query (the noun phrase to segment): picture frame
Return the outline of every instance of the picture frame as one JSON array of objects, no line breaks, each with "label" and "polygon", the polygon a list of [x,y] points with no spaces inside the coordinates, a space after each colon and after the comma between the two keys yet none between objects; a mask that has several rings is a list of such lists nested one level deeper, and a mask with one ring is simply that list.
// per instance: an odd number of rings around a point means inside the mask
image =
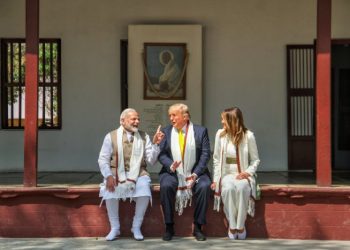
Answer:
[{"label": "picture frame", "polygon": [[143,59],[144,85],[144,100],[186,100],[186,75],[188,59],[188,54],[185,43],[144,43]]}]

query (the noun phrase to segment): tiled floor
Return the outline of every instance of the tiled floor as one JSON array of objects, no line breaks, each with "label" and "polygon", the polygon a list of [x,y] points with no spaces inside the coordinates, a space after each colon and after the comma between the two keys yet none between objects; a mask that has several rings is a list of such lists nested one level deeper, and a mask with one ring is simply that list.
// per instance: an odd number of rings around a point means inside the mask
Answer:
[{"label": "tiled floor", "polygon": [[[38,172],[38,185],[87,185],[99,184],[102,180],[102,175],[98,172]],[[289,172],[283,171],[275,172],[258,172],[258,182],[261,184],[273,184],[280,185],[286,184],[290,185],[294,184],[313,185],[315,184],[315,174],[312,172]],[[19,172],[14,173],[8,172],[0,172],[0,186],[17,185],[22,185],[23,181],[23,173]],[[350,172],[334,172],[333,176],[332,185],[350,185]],[[152,183],[156,184],[159,183],[158,174],[151,174]]]}]

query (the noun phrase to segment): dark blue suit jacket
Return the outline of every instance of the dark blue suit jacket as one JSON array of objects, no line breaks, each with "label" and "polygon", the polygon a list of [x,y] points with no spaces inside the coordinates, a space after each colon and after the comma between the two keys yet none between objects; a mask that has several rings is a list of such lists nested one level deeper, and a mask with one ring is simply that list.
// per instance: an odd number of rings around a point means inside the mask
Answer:
[{"label": "dark blue suit jacket", "polygon": [[[197,176],[204,174],[206,174],[210,176],[209,171],[207,167],[207,164],[210,158],[210,145],[207,128],[197,125],[193,125],[194,131],[195,140],[196,148],[196,161],[193,167],[191,172],[197,174]],[[164,138],[160,144],[160,153],[158,157],[159,161],[163,166],[159,174],[166,172],[171,173],[170,168],[173,163],[173,159],[171,151],[171,133],[173,126],[169,125],[163,129],[163,133],[165,134]]]}]

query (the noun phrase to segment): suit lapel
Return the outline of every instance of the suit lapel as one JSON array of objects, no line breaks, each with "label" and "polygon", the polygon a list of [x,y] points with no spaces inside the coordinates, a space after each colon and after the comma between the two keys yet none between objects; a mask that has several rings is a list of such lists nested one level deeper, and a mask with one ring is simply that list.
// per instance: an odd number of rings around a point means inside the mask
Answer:
[{"label": "suit lapel", "polygon": [[171,126],[169,126],[169,129],[165,131],[167,139],[167,144],[169,145],[167,145],[169,153],[169,154],[171,157],[172,160],[173,158],[173,156],[171,150],[171,135],[173,127]]}]

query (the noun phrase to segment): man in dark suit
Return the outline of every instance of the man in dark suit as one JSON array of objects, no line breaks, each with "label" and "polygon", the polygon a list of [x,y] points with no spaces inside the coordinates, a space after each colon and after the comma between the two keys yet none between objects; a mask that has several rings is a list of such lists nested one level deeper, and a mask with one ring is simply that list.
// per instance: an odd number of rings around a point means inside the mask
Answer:
[{"label": "man in dark suit", "polygon": [[193,125],[190,121],[190,116],[188,108],[185,104],[173,104],[169,109],[169,117],[171,124],[163,130],[165,136],[160,145],[160,153],[158,159],[163,166],[159,174],[160,180],[160,194],[166,229],[163,240],[170,241],[174,234],[174,209],[181,215],[184,207],[191,203],[192,196],[195,196],[194,225],[194,229],[193,234],[197,240],[202,241],[207,240],[202,231],[202,225],[206,224],[206,211],[207,211],[211,184],[210,175],[207,165],[210,157],[210,144],[207,129],[198,125]]}]

